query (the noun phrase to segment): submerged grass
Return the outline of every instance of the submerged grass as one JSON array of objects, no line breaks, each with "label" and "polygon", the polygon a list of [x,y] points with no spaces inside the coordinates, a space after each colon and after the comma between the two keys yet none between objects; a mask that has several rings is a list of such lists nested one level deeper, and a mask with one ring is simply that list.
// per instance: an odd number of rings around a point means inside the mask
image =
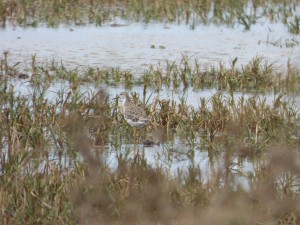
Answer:
[{"label": "submerged grass", "polygon": [[295,34],[299,34],[300,32],[300,18],[299,16],[295,16],[292,21],[288,23],[289,32]]},{"label": "submerged grass", "polygon": [[[179,64],[167,62],[166,68],[150,68],[139,80],[128,72],[123,72],[118,69],[104,70],[89,68],[85,71],[68,70],[61,64],[54,63],[49,66],[41,66],[32,58],[29,82],[33,88],[25,95],[18,94],[10,77],[19,77],[18,65],[12,64],[5,54],[1,60],[0,101],[1,112],[0,119],[1,150],[0,167],[0,224],[7,224],[142,224],[287,224],[286,221],[292,221],[290,224],[299,224],[299,146],[300,142],[298,106],[290,99],[285,99],[285,92],[296,90],[300,80],[297,73],[289,73],[284,76],[276,72],[258,57],[243,68],[236,68],[233,61],[231,68],[220,67],[202,71],[198,62],[192,65],[184,58]],[[179,169],[177,174],[171,174],[161,166],[149,165],[143,154],[135,161],[119,149],[126,145],[128,152],[132,151],[132,129],[121,117],[117,102],[103,88],[96,92],[83,92],[79,85],[90,83],[128,86],[139,84],[144,84],[144,96],[139,96],[132,92],[133,101],[145,108],[151,121],[147,129],[141,130],[140,135],[146,138],[146,134],[160,132],[157,136],[165,135],[170,143],[174,137],[178,137],[188,145],[187,154],[192,163],[196,151],[207,151],[212,168],[217,159],[223,157],[221,167],[214,169],[207,179],[198,165],[191,163],[185,172]],[[212,87],[227,90],[229,94],[218,92],[210,98],[199,98],[200,104],[198,108],[190,106],[186,100],[188,96],[184,93],[180,101],[156,98],[151,104],[148,100],[147,90],[155,89],[160,93],[162,86],[170,89]],[[267,102],[264,97],[235,98],[233,90],[254,90],[271,90],[276,92],[273,102]],[[236,157],[241,161],[246,159],[255,161],[255,168],[246,174],[236,174],[232,168]],[[59,81],[69,81],[65,88],[57,91],[51,99],[47,97],[51,83]],[[105,160],[110,151],[115,151],[117,156],[117,168],[111,169]],[[247,189],[237,181],[242,176],[250,184]]]},{"label": "submerged grass", "polygon": [[126,1],[94,0],[81,0],[63,1],[53,0],[49,1],[41,0],[22,1],[18,0],[0,1],[0,18],[2,26],[5,27],[7,23],[14,25],[33,26],[37,26],[39,22],[44,22],[51,26],[57,26],[62,23],[71,23],[77,25],[84,25],[90,23],[101,25],[116,18],[123,18],[127,20],[131,20],[148,22],[155,21],[166,21],[180,23],[185,23],[194,29],[197,24],[204,23],[230,24],[241,23],[247,31],[255,22],[257,18],[264,17],[273,21],[281,21],[286,24],[290,17],[297,12],[299,5],[299,0],[279,1],[229,1],[231,0],[189,1],[151,1],[147,0],[139,1],[132,0]]},{"label": "submerged grass", "polygon": [[9,53],[5,52],[0,60],[0,76],[7,77],[25,79],[29,78],[31,83],[39,82],[42,78],[44,82],[49,83],[56,81],[65,81],[77,84],[88,84],[92,83],[97,86],[101,85],[116,86],[124,85],[128,90],[134,86],[144,86],[145,89],[150,88],[159,92],[164,86],[168,89],[177,90],[191,88],[195,89],[212,88],[222,91],[235,91],[261,93],[266,93],[271,92],[278,93],[282,92],[298,94],[300,83],[299,71],[293,70],[287,61],[287,68],[279,68],[262,57],[257,56],[247,64],[240,67],[236,66],[238,58],[232,59],[230,67],[226,67],[222,64],[215,67],[202,66],[200,60],[196,58],[194,59],[184,56],[180,60],[174,61],[166,61],[156,66],[152,65],[137,76],[129,71],[124,71],[117,68],[104,69],[92,67],[77,69],[69,69],[60,62],[51,61],[51,64],[40,64],[35,60],[35,56],[32,57],[31,67],[25,66],[20,62],[16,63],[11,63],[9,59]]}]

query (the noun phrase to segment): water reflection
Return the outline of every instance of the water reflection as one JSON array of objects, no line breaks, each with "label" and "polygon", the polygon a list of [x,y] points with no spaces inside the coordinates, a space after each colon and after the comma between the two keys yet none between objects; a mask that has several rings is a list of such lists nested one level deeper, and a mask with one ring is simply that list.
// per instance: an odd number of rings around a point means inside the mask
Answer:
[{"label": "water reflection", "polygon": [[[29,65],[32,54],[36,54],[39,61],[62,60],[67,67],[89,66],[106,67],[119,67],[124,70],[130,70],[139,74],[151,64],[157,64],[163,60],[174,60],[181,59],[182,54],[198,58],[204,66],[215,66],[222,62],[228,65],[231,59],[238,57],[237,65],[247,64],[256,55],[262,56],[274,63],[279,69],[286,68],[287,61],[291,59],[291,64],[296,67],[300,59],[299,48],[300,37],[290,35],[282,24],[273,24],[262,21],[251,27],[250,31],[245,32],[242,27],[231,28],[212,26],[200,26],[194,31],[185,26],[169,25],[168,29],[161,24],[153,24],[145,25],[134,23],[127,26],[105,26],[101,27],[89,26],[79,28],[61,27],[57,29],[52,29],[44,27],[23,29],[18,27],[14,29],[7,28],[0,31],[0,51],[10,51],[10,61],[29,63],[22,63],[24,67]],[[171,174],[175,174],[182,170],[186,173],[189,166],[199,167],[203,174],[203,179],[207,180],[210,174],[225,169],[225,154],[220,154],[212,160],[209,151],[200,148],[201,142],[197,141],[192,150],[190,145],[175,138],[173,141],[163,140],[161,144],[148,147],[139,146],[149,164],[165,168]],[[159,95],[154,92],[149,101],[151,102],[156,97],[173,100],[179,102],[182,97],[186,98],[187,104],[198,108],[200,97],[209,98],[218,91],[214,89],[196,91],[190,88],[185,92],[166,90],[160,91]],[[107,164],[112,168],[117,168],[120,155],[132,157],[132,144],[125,144],[115,148],[108,144]],[[230,172],[244,174],[250,171],[254,171],[254,161],[242,160],[237,156],[233,156],[230,166]],[[50,86],[46,97],[53,101],[57,92],[69,84],[59,82]],[[27,95],[31,90],[30,85],[16,80],[14,84],[16,91],[23,95]],[[114,98],[123,88],[121,87],[108,87],[108,91]],[[87,93],[98,90],[96,87],[82,86],[82,91]],[[252,94],[234,93],[236,99],[243,97],[248,98],[253,96]],[[265,98],[270,104],[275,99],[274,94],[259,97]],[[142,89],[136,88],[135,91],[142,95]],[[295,100],[298,106],[300,102],[299,96]],[[241,175],[241,183],[246,184]],[[229,96],[228,92],[223,94]]]}]

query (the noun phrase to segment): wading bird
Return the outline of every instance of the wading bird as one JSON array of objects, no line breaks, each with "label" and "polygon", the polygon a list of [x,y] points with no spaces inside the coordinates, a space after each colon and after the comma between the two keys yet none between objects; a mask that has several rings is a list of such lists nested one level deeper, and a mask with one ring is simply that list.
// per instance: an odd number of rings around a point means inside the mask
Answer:
[{"label": "wading bird", "polygon": [[134,154],[136,158],[137,153],[136,148],[136,128],[138,128],[148,124],[149,120],[145,111],[140,107],[132,102],[128,93],[126,92],[121,92],[119,95],[120,100],[122,107],[122,113],[126,122],[133,127],[134,131]]}]

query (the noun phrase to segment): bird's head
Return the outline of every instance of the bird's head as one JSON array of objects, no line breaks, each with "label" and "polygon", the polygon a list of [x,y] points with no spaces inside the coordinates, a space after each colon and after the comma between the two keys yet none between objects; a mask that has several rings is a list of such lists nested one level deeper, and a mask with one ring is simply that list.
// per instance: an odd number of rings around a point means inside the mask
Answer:
[{"label": "bird's head", "polygon": [[123,104],[125,104],[125,102],[129,103],[130,102],[130,98],[128,93],[126,92],[121,92],[118,97],[120,98],[120,102]]}]

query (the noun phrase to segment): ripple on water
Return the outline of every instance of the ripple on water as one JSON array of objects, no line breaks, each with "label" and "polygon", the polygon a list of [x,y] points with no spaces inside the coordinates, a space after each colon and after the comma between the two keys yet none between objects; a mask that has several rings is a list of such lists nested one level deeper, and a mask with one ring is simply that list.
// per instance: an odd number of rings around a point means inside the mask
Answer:
[{"label": "ripple on water", "polygon": [[[156,64],[162,60],[179,60],[183,55],[197,57],[205,66],[215,66],[222,62],[227,66],[232,58],[238,57],[237,64],[241,65],[246,64],[257,55],[265,58],[271,63],[275,62],[278,68],[286,68],[287,62],[290,57],[292,66],[299,69],[300,54],[300,37],[288,33],[288,29],[283,24],[261,21],[252,26],[250,31],[244,31],[242,26],[231,27],[212,25],[208,26],[200,25],[194,30],[189,29],[186,25],[169,25],[169,29],[165,29],[163,24],[152,24],[132,23],[127,26],[113,27],[108,25],[100,27],[93,26],[77,27],[67,27],[51,28],[45,27],[31,28],[9,27],[0,30],[0,52],[9,51],[11,59],[22,62],[30,59],[32,54],[36,54],[39,60],[44,61],[53,59],[64,62],[67,67],[89,66],[106,67],[119,67],[125,70],[130,70],[139,74],[151,64]],[[295,47],[288,47],[288,43],[294,43]]]}]

